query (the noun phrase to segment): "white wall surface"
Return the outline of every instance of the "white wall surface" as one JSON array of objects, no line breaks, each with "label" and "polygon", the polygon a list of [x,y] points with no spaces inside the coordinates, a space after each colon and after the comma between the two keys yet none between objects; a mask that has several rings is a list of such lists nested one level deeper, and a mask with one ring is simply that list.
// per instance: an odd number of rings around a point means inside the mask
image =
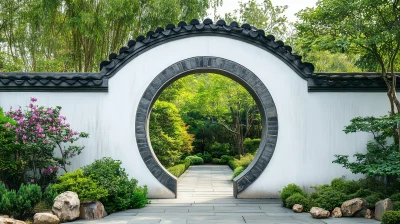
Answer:
[{"label": "white wall surface", "polygon": [[329,183],[331,179],[344,176],[348,179],[356,177],[338,165],[331,163],[335,154],[352,154],[365,150],[365,145],[370,136],[363,134],[344,134],[343,130],[351,118],[358,116],[382,116],[390,109],[385,93],[307,93],[307,82],[301,78],[283,62],[271,54],[255,46],[240,41],[222,37],[211,37],[203,36],[183,39],[158,46],[144,53],[130,62],[109,80],[109,93],[0,93],[0,106],[6,109],[10,106],[27,105],[31,96],[37,97],[39,104],[49,106],[63,106],[62,114],[66,116],[74,130],[88,132],[90,137],[79,142],[87,147],[82,154],[74,159],[70,171],[90,163],[99,158],[106,156],[121,160],[130,176],[139,180],[139,184],[149,186],[149,198],[174,198],[174,194],[157,181],[146,167],[138,151],[135,136],[135,115],[139,100],[150,83],[162,70],[181,60],[197,56],[213,56],[232,60],[246,67],[261,79],[270,92],[277,106],[279,131],[275,152],[268,166],[255,183],[239,194],[239,198],[264,198],[277,197],[279,189],[290,183],[295,183],[306,189],[313,185]]}]

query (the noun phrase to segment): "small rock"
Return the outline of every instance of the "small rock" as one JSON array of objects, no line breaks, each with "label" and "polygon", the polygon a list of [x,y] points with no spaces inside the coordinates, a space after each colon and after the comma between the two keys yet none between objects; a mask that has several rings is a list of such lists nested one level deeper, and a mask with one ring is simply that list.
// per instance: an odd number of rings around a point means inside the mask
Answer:
[{"label": "small rock", "polygon": [[313,218],[328,218],[330,216],[330,212],[318,207],[312,207],[310,211],[311,214]]},{"label": "small rock", "polygon": [[299,204],[295,204],[292,209],[293,211],[297,213],[301,213],[303,210],[303,206]]},{"label": "small rock", "polygon": [[85,201],[81,203],[80,208],[80,218],[83,219],[101,219],[106,216],[107,216],[107,214],[102,203],[99,201]]},{"label": "small rock", "polygon": [[393,205],[391,199],[388,198],[377,202],[375,205],[375,219],[380,221],[382,220],[382,216],[384,212],[391,210],[393,210]]},{"label": "small rock", "polygon": [[365,218],[370,219],[373,217],[373,212],[369,209],[368,208],[364,216]]},{"label": "small rock", "polygon": [[360,198],[356,198],[344,202],[341,206],[341,211],[343,216],[347,217],[351,217],[352,216],[357,212],[365,208],[365,204],[366,204],[364,200]]},{"label": "small rock", "polygon": [[59,224],[60,222],[59,218],[55,215],[47,213],[36,213],[34,216],[34,224]]},{"label": "small rock", "polygon": [[342,217],[342,215],[341,208],[337,207],[332,211],[332,217],[334,218],[338,218]]},{"label": "small rock", "polygon": [[54,203],[52,209],[53,214],[54,214],[58,217],[61,222],[70,221],[74,220],[78,218],[80,213],[79,209],[80,207],[80,202],[78,196],[75,192],[68,191],[59,195],[54,199]]},{"label": "small rock", "polygon": [[0,224],[26,224],[25,222],[18,220],[17,220],[10,218],[1,218],[0,216]]}]

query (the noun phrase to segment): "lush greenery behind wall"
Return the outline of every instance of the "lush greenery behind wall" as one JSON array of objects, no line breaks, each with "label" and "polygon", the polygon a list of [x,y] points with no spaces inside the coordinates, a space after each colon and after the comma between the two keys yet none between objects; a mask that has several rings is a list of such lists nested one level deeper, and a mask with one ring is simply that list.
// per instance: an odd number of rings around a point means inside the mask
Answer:
[{"label": "lush greenery behind wall", "polygon": [[152,147],[161,163],[167,167],[173,166],[189,155],[200,154],[205,163],[211,163],[213,158],[220,158],[225,155],[235,156],[248,153],[255,154],[259,145],[261,134],[261,118],[255,101],[245,88],[233,80],[217,74],[197,74],[187,76],[176,81],[164,90],[153,107],[150,117],[150,136]]}]

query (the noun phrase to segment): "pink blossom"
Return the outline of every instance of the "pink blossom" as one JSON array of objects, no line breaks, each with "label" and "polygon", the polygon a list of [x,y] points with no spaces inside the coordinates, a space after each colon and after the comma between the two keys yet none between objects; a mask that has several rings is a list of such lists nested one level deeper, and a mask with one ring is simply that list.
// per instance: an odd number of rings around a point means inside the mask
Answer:
[{"label": "pink blossom", "polygon": [[68,123],[64,125],[67,127],[70,127],[70,124]]},{"label": "pink blossom", "polygon": [[31,179],[30,182],[33,183],[36,181],[33,179]]},{"label": "pink blossom", "polygon": [[71,159],[73,156],[73,154],[71,152],[69,156],[70,156]]},{"label": "pink blossom", "polygon": [[19,144],[16,140],[15,143],[15,145],[18,145]]},{"label": "pink blossom", "polygon": [[29,137],[25,136],[27,135],[23,135],[22,139],[25,140]]},{"label": "pink blossom", "polygon": [[31,101],[34,102],[38,101],[37,100],[37,98],[33,97],[31,97]]}]

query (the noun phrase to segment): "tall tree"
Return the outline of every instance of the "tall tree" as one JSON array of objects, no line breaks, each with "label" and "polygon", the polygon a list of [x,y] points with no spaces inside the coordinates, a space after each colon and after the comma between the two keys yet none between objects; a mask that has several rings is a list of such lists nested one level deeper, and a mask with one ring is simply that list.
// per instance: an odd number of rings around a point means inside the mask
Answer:
[{"label": "tall tree", "polygon": [[271,34],[275,35],[279,38],[284,38],[288,30],[288,24],[287,17],[284,15],[285,11],[288,7],[287,5],[281,6],[274,6],[270,0],[264,0],[260,3],[259,1],[255,0],[249,0],[248,2],[239,2],[239,9],[235,9],[233,13],[227,13],[224,18],[228,21],[236,21],[242,23],[247,23],[259,29],[264,30],[267,34]]},{"label": "tall tree", "polygon": [[[391,114],[395,114],[400,112],[400,102],[396,93],[396,84],[397,82],[395,70],[399,61],[398,57],[400,48],[400,11],[399,0],[319,0],[315,8],[308,8],[298,13],[299,20],[296,24],[298,38],[302,41],[303,49],[314,45],[332,52],[340,52],[352,54],[359,54],[364,63],[358,63],[360,66],[371,63],[379,66],[379,70],[388,90],[387,94],[390,102]],[[374,65],[367,68],[372,69],[376,68]]]}]

